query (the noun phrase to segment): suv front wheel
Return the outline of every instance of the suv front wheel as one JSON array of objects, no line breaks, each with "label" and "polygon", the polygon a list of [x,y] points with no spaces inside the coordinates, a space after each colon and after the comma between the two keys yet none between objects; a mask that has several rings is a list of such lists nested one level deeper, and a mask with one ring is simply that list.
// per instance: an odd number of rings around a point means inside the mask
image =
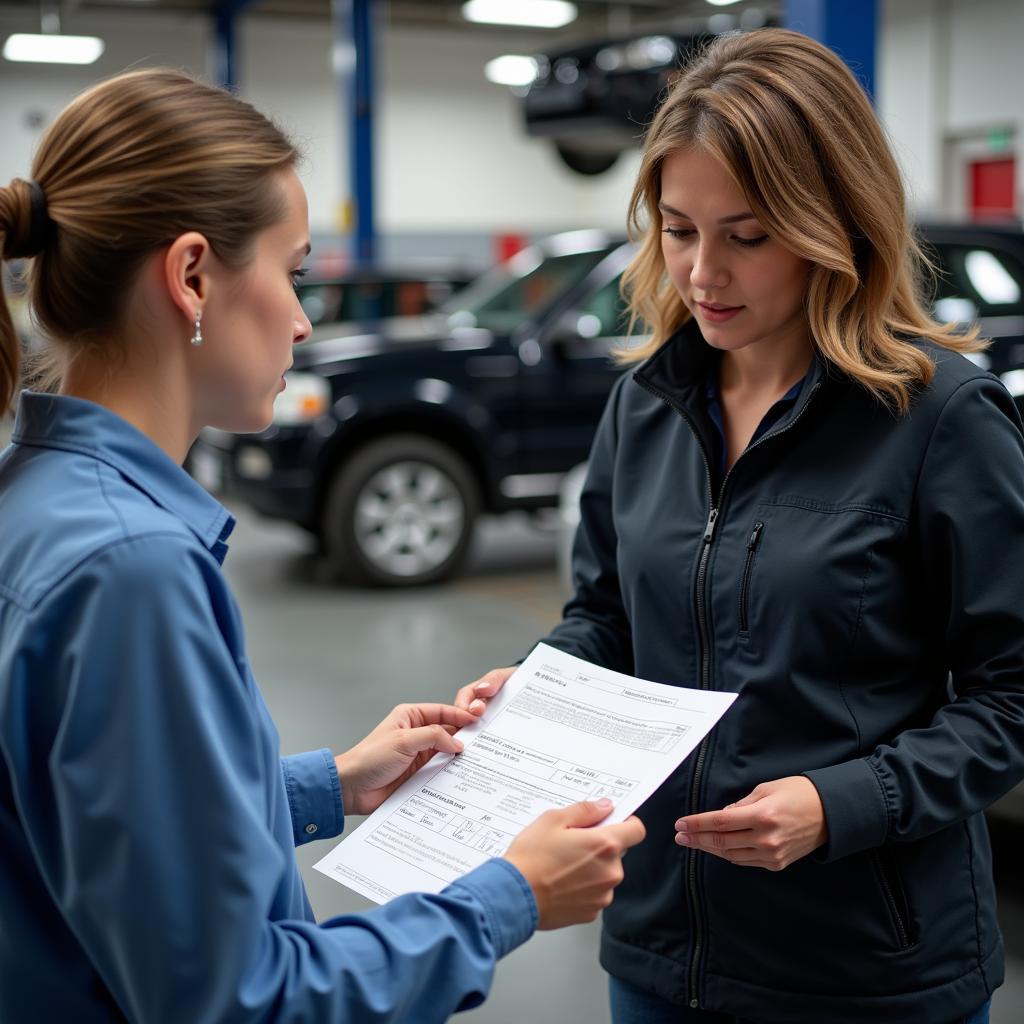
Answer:
[{"label": "suv front wheel", "polygon": [[478,489],[474,477],[462,457],[441,442],[412,435],[395,435],[372,441],[342,465],[329,490],[322,533],[329,557],[343,573],[358,582],[387,586],[409,586],[437,581],[452,575],[468,547],[479,506]]}]

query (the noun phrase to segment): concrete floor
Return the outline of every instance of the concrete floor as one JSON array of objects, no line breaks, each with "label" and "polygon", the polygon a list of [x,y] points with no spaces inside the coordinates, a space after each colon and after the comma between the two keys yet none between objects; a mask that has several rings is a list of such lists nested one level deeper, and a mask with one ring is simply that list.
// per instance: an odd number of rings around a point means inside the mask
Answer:
[{"label": "concrete floor", "polygon": [[[507,664],[522,656],[559,614],[563,596],[554,567],[556,539],[514,519],[483,522],[467,574],[449,585],[408,592],[357,590],[337,585],[325,577],[308,537],[292,527],[262,520],[240,508],[233,508],[239,519],[226,567],[245,619],[251,663],[281,734],[282,750],[289,753],[328,745],[338,751],[368,732],[396,702],[450,699],[458,687],[491,667]],[[608,1024],[604,975],[597,963],[597,925],[540,934],[501,963],[487,1003],[458,1019],[476,1024]],[[991,1024],[1020,1024],[1024,1019],[1024,881],[1018,869],[1024,854],[1024,829],[997,825],[994,834],[1001,917],[1008,953],[1007,983],[995,996]],[[315,911],[320,918],[367,909],[372,904],[310,868],[331,847],[313,842],[298,852]]]}]

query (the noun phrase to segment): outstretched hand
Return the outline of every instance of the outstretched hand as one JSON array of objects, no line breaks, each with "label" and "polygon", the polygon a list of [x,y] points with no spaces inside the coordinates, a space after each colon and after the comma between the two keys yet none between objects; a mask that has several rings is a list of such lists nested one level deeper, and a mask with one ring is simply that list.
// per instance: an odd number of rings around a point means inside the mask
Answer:
[{"label": "outstretched hand", "polygon": [[823,845],[827,839],[827,825],[821,800],[815,785],[804,776],[795,776],[758,785],[749,795],[721,810],[685,816],[676,822],[676,843],[721,857],[736,865],[758,867],[778,872]]},{"label": "outstretched hand", "polygon": [[461,728],[477,720],[477,716],[463,709],[443,704],[404,704],[398,706],[366,737],[353,747],[335,758],[340,781],[345,813],[368,814],[375,810],[387,797],[439,752],[460,753],[464,747],[452,735]]}]

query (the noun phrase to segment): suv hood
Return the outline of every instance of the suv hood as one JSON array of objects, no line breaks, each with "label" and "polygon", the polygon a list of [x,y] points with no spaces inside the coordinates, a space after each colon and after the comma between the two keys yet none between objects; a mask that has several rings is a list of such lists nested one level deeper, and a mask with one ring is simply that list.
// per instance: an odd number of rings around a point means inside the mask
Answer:
[{"label": "suv hood", "polygon": [[307,370],[356,359],[380,355],[391,352],[430,348],[444,350],[485,349],[491,346],[494,340],[491,332],[478,328],[450,327],[444,315],[432,314],[427,316],[386,319],[369,324],[361,323],[323,325],[315,329],[309,341],[295,348],[293,370]]}]

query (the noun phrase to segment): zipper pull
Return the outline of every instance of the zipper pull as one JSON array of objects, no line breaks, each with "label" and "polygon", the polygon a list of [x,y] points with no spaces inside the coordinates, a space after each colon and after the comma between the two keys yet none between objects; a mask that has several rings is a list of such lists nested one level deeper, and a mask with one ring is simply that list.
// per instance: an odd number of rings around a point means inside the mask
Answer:
[{"label": "zipper pull", "polygon": [[764,527],[764,523],[759,521],[754,525],[753,530],[747,545],[748,550],[751,552],[755,551],[760,541]]},{"label": "zipper pull", "polygon": [[704,533],[703,538],[705,544],[710,544],[713,538],[718,515],[718,508],[711,507]]}]

